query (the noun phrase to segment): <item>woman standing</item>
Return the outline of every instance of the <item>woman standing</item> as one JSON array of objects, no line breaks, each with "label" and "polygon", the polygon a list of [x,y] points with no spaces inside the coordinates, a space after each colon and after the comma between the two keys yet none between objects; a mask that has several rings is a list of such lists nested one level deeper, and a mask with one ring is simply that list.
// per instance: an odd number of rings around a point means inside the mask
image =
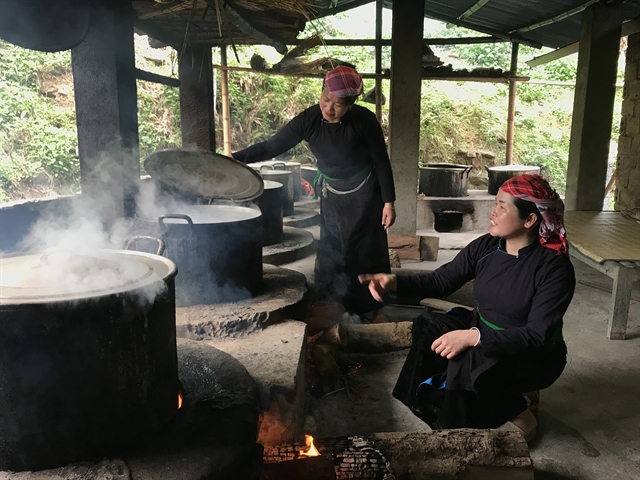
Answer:
[{"label": "woman standing", "polygon": [[386,231],[394,222],[396,217],[394,208],[395,194],[392,171],[381,127],[373,113],[367,109],[354,104],[363,91],[362,78],[354,69],[339,65],[325,76],[319,103],[305,110],[289,122],[283,129],[270,139],[234,153],[235,159],[248,163],[270,159],[288,150],[303,140],[307,141],[312,152],[317,160],[318,174],[314,183],[320,198],[321,222],[315,277],[319,301],[340,303],[349,311],[355,313],[377,312],[382,306],[358,280],[358,274],[390,271]]},{"label": "woman standing", "polygon": [[567,241],[562,219],[563,205],[558,195],[539,175],[524,175],[507,180],[500,189],[490,216],[490,233],[473,241],[449,263],[430,273],[412,276],[364,275],[360,277],[376,298],[390,291],[434,297],[448,296],[474,277],[474,296],[479,304],[475,313],[462,308],[455,308],[445,314],[426,313],[414,320],[412,346],[395,388],[393,394],[433,428],[495,428],[510,420],[528,437],[532,436],[537,423],[524,398],[524,393],[546,388],[556,381],[565,367],[567,350],[562,334],[563,318],[574,294],[575,274],[567,252]]}]

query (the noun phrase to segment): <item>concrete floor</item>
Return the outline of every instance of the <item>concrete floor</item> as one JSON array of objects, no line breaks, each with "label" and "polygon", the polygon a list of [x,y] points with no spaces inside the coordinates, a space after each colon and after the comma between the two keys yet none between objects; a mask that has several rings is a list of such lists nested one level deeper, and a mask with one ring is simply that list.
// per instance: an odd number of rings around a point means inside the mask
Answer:
[{"label": "concrete floor", "polygon": [[[568,364],[560,379],[552,386],[541,393],[538,435],[529,446],[537,480],[563,480],[640,479],[640,287],[634,284],[627,341],[611,341],[606,338],[607,321],[611,306],[612,280],[574,259],[577,281],[574,299],[565,317],[564,335],[569,349]],[[316,435],[320,437],[386,431],[412,431],[429,429],[389,394],[404,360],[405,351],[379,355],[351,355],[341,359],[348,364],[362,363],[362,368],[348,377],[349,388],[319,399],[311,399],[309,413],[315,420]],[[438,262],[403,262],[403,268],[431,270],[452,258],[461,247],[477,236],[477,232],[462,234],[449,234],[442,236]],[[388,315],[392,321],[411,320],[417,310],[403,307],[387,307]],[[314,256],[284,266],[304,273],[312,284]],[[310,230],[317,238],[318,228],[313,226]]]}]

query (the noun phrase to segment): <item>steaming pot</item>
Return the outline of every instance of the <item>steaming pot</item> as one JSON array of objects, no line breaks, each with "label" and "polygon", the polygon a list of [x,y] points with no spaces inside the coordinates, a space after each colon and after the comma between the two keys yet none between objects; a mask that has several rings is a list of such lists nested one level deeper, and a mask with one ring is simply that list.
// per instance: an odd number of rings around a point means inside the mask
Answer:
[{"label": "steaming pot", "polygon": [[63,466],[77,461],[99,459],[131,448],[153,434],[176,413],[179,387],[176,347],[174,281],[176,270],[174,262],[156,255],[116,250],[97,250],[81,253],[60,252],[0,258],[0,470],[38,470]]},{"label": "steaming pot", "polygon": [[238,301],[256,295],[262,288],[262,222],[260,209],[241,206],[234,202],[244,202],[258,198],[264,192],[264,182],[258,173],[235,159],[208,151],[193,149],[167,149],[152,153],[144,160],[145,168],[150,175],[164,184],[192,196],[218,203],[214,205],[187,205],[167,207],[159,206],[148,212],[138,206],[136,230],[139,234],[162,237],[166,245],[166,255],[177,264],[179,272],[176,278],[176,302],[178,306]]},{"label": "steaming pot", "polygon": [[262,222],[260,209],[228,205],[193,205],[181,207],[178,211],[164,210],[160,215],[139,211],[135,227],[140,234],[162,237],[166,246],[166,255],[178,265],[179,272],[176,278],[176,305],[183,306],[236,301],[252,297],[262,289]]}]

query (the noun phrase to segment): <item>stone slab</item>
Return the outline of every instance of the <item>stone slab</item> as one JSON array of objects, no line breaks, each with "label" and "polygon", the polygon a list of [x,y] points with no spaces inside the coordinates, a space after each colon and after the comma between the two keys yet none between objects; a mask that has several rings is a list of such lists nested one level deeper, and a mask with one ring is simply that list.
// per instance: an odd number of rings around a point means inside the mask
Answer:
[{"label": "stone slab", "polygon": [[317,243],[314,238],[312,233],[300,228],[283,226],[283,239],[280,243],[263,247],[263,262],[274,265],[280,265],[293,262],[306,257],[315,253],[317,249]]},{"label": "stone slab", "polygon": [[273,325],[239,339],[210,339],[204,341],[238,360],[246,369],[258,386],[262,412],[258,437],[259,442],[265,445],[273,445],[299,438],[304,420],[303,412],[305,395],[304,374],[304,367],[306,347],[305,334],[306,323],[293,320]]},{"label": "stone slab", "polygon": [[239,338],[270,325],[288,319],[303,319],[307,309],[307,282],[304,274],[280,267],[264,264],[263,279],[266,286],[264,291],[255,297],[231,303],[176,307],[176,331],[178,337],[199,340],[206,338]]},{"label": "stone slab", "polygon": [[294,207],[302,207],[306,209],[319,209],[320,207],[320,199],[311,197],[308,196],[301,199],[301,200],[297,201],[294,203]]},{"label": "stone slab", "polygon": [[320,221],[320,215],[318,211],[304,208],[299,208],[296,206],[293,213],[295,214],[283,217],[283,225],[286,226],[300,228],[304,228],[309,227],[315,225],[319,225]]}]

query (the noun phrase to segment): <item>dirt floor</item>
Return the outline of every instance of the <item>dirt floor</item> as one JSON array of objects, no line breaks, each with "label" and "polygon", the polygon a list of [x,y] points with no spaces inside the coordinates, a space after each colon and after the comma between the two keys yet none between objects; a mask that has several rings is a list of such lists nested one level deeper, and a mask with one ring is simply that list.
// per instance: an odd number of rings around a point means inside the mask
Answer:
[{"label": "dirt floor", "polygon": [[[574,259],[577,281],[576,293],[565,318],[564,336],[569,350],[567,367],[556,384],[541,392],[539,421],[536,438],[530,443],[530,452],[534,465],[536,480],[623,480],[640,479],[640,325],[640,284],[634,286],[626,341],[614,341],[606,339],[606,328],[611,306],[612,280]],[[407,351],[374,355],[354,354],[339,356],[339,363],[351,367],[331,392],[323,398],[309,397],[306,431],[316,431],[317,438],[378,432],[409,431],[424,431],[430,428],[411,414],[391,393]],[[386,311],[391,321],[410,320],[417,314],[416,310],[403,307],[387,307]],[[313,256],[294,264],[285,266],[305,273],[312,280]],[[432,269],[435,265],[412,265],[411,268]]]}]

